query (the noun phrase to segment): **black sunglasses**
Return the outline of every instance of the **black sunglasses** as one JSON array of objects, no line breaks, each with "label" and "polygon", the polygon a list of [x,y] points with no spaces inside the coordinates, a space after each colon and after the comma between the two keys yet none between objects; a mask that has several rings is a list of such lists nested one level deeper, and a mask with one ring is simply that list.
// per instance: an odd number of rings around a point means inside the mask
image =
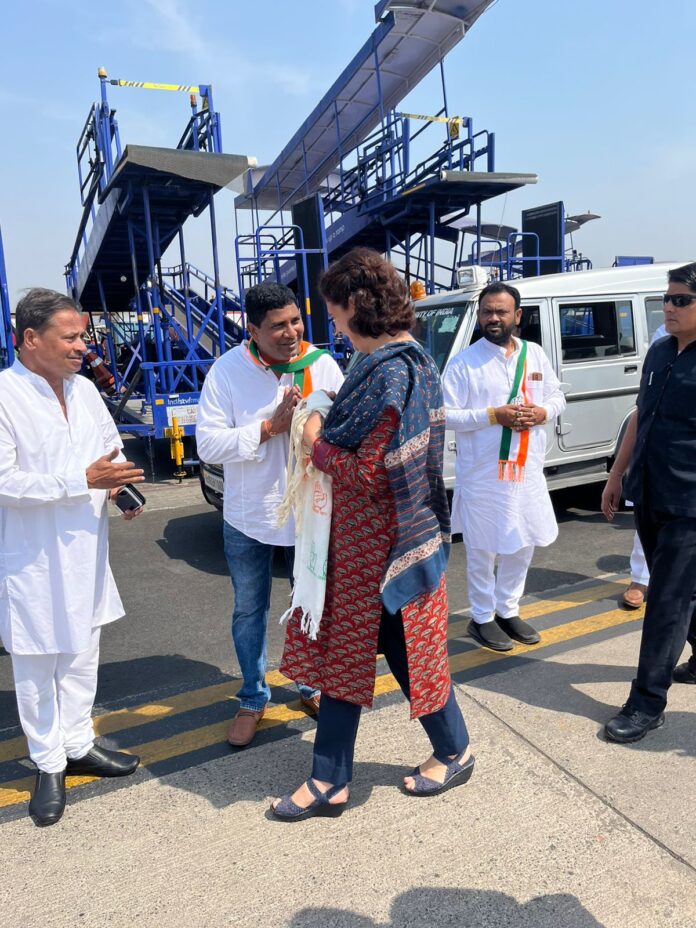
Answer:
[{"label": "black sunglasses", "polygon": [[696,295],[680,294],[672,294],[672,295],[665,293],[663,296],[663,304],[667,304],[671,301],[675,308],[683,308],[689,305],[696,300]]}]

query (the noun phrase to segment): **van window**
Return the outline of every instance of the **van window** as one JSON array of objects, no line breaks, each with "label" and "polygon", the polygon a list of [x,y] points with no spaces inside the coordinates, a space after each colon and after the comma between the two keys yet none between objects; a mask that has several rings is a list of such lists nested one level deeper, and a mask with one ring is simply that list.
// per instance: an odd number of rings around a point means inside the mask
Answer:
[{"label": "van window", "polygon": [[635,354],[636,350],[632,304],[630,300],[565,303],[559,305],[562,357],[567,362],[608,358],[624,355]]},{"label": "van window", "polygon": [[520,328],[520,337],[524,340],[536,343],[542,345],[541,332],[540,307],[537,305],[522,305],[522,316]]},{"label": "van window", "polygon": [[664,314],[664,306],[662,297],[647,297],[645,300],[645,307],[648,332],[648,341],[651,343],[657,329],[664,324],[665,319]]},{"label": "van window", "polygon": [[463,320],[469,308],[473,305],[471,300],[458,304],[419,309],[416,303],[416,323],[411,333],[433,357],[438,367],[442,372],[449,357],[454,342]]}]

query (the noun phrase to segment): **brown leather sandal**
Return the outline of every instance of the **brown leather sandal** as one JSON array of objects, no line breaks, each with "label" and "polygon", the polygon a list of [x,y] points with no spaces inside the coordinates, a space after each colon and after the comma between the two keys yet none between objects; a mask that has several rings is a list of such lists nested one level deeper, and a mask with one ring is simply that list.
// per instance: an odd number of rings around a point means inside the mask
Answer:
[{"label": "brown leather sandal", "polygon": [[629,609],[636,610],[642,607],[646,599],[648,588],[644,585],[636,582],[632,582],[623,594],[621,602],[624,607]]}]

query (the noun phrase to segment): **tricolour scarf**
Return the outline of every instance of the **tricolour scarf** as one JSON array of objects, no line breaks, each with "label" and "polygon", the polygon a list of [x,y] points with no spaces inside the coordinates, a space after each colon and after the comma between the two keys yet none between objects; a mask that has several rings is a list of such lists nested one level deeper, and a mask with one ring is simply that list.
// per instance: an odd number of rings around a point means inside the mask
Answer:
[{"label": "tricolour scarf", "polygon": [[293,384],[298,386],[303,397],[308,396],[313,390],[310,366],[320,355],[328,353],[322,349],[313,348],[309,342],[304,341],[300,342],[300,350],[297,356],[288,362],[280,362],[266,363],[261,356],[257,346],[253,339],[249,339],[248,347],[249,353],[254,363],[262,367],[267,368],[277,373],[293,373]]},{"label": "tricolour scarf", "polygon": [[[529,445],[529,430],[520,432],[516,457],[513,461],[510,455],[513,436],[513,430],[508,427],[503,427],[499,453],[498,470],[498,480],[519,482],[523,481]],[[517,362],[513,382],[507,404],[518,402],[520,394],[526,403],[530,403],[526,390],[526,375],[527,341],[521,341],[520,353]]]},{"label": "tricolour scarf", "polygon": [[385,462],[396,510],[396,539],[388,558],[380,589],[382,601],[387,611],[393,614],[420,595],[438,589],[448,558],[451,539],[450,516],[442,472],[445,423],[443,399],[439,372],[433,360],[417,342],[409,340],[386,345],[363,357],[349,373],[326,419],[322,436],[328,443],[354,451],[374,428],[382,413],[391,408],[398,414],[399,424],[385,456]]}]

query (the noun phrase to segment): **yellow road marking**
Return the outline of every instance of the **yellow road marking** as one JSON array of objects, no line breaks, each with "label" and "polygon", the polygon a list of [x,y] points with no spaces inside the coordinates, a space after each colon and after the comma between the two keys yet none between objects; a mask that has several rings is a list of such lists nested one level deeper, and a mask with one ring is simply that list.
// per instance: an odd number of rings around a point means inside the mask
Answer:
[{"label": "yellow road marking", "polygon": [[[241,686],[241,681],[234,681],[189,691],[161,699],[157,702],[117,710],[94,718],[95,733],[99,736],[104,736],[200,708],[204,708],[224,700],[233,698]],[[587,604],[618,594],[629,582],[626,578],[562,594],[530,603],[522,607],[520,614],[523,619],[531,619]],[[26,756],[26,741],[23,735],[0,743],[0,763]],[[291,685],[291,681],[279,671],[269,671],[265,677],[270,687]],[[468,619],[449,623],[448,638],[457,638],[466,633]]]},{"label": "yellow road marking", "polygon": [[[540,632],[541,639],[539,643],[532,646],[517,644],[508,652],[494,652],[482,648],[450,656],[450,673],[454,674],[481,666],[506,658],[524,655],[555,644],[642,619],[644,614],[644,608],[633,612],[620,608],[586,618],[572,621]],[[389,673],[376,678],[375,696],[383,695],[394,691],[400,687],[394,677]]]},{"label": "yellow road marking", "polygon": [[643,619],[644,609],[630,612],[622,608],[618,608],[582,619],[574,620],[540,632],[540,641],[537,645],[528,646],[517,644],[508,652],[494,652],[482,649],[455,655],[450,660],[450,672],[454,673],[484,665],[499,659],[526,655],[543,648],[614,627]]},{"label": "yellow road marking", "polygon": [[[171,696],[154,703],[116,710],[93,719],[96,734],[102,736],[122,731],[198,708],[204,708],[226,699],[232,699],[241,686],[241,681],[231,681]],[[26,741],[23,735],[0,743],[0,763],[20,758],[26,755]],[[279,671],[269,671],[266,676],[269,686],[284,686],[292,682]]]},{"label": "yellow road marking", "polygon": [[[525,620],[537,618],[609,598],[623,592],[630,580],[626,579],[602,584],[576,591],[560,594],[551,598],[532,602],[521,607],[520,612],[520,617]],[[469,623],[468,619],[456,622],[450,622],[448,633],[448,638],[456,638],[464,634]]]},{"label": "yellow road marking", "polygon": [[[552,645],[642,619],[644,609],[629,613],[623,609],[614,609],[588,618],[571,621],[541,632],[541,641],[535,646],[516,645],[510,652],[494,652],[482,650],[468,651],[450,658],[450,669],[453,674],[505,658],[524,655]],[[163,760],[183,755],[224,741],[229,722],[225,721],[183,732],[176,735],[148,742],[131,749],[128,753],[139,753],[143,766],[148,766]],[[0,808],[11,806],[29,799],[34,777],[26,777],[21,779],[4,783],[0,787]],[[267,729],[307,716],[303,710],[292,708],[296,702],[270,707],[259,725],[259,729]],[[397,690],[399,686],[391,673],[377,677],[375,685],[375,697]],[[94,781],[94,777],[69,777],[66,782],[67,789]],[[268,678],[275,676],[282,677],[277,671]]]},{"label": "yellow road marking", "polygon": [[[241,681],[231,681],[170,696],[153,703],[116,710],[101,716],[94,716],[95,734],[102,736],[196,709],[206,707],[220,701],[233,698],[241,686]],[[628,578],[593,586],[530,603],[521,608],[520,614],[523,619],[531,619],[587,604],[619,594],[629,582]],[[26,741],[23,735],[0,743],[0,763],[24,757],[26,751]],[[292,682],[279,671],[270,671],[265,675],[269,686],[286,686]],[[447,636],[454,639],[466,633],[468,619],[450,623]]]},{"label": "yellow road marking", "polygon": [[[179,734],[145,743],[129,749],[125,749],[125,753],[139,754],[142,766],[149,766],[163,760],[187,754],[200,749],[224,742],[229,721],[225,721],[179,733]],[[0,789],[0,809],[29,799],[35,776],[5,782]],[[293,709],[291,704],[284,704],[268,708],[258,729],[266,729],[298,719],[306,718],[307,713],[299,709]],[[76,776],[66,778],[66,787],[70,789],[93,781],[98,778],[87,776]]]}]

